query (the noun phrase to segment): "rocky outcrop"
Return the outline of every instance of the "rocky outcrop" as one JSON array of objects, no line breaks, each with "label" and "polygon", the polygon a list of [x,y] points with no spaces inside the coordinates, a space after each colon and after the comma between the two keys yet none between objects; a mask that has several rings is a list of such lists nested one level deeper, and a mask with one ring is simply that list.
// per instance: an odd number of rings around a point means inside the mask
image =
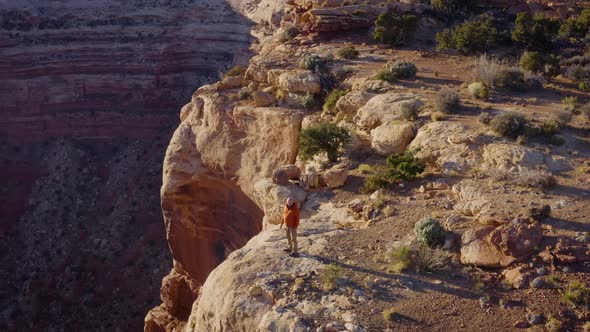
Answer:
[{"label": "rocky outcrop", "polygon": [[[218,267],[212,272],[203,286],[199,299],[195,304],[185,330],[189,332],[195,331],[289,331],[309,328],[296,310],[282,308],[282,305],[294,300],[295,294],[288,289],[281,289],[282,285],[292,285],[294,278],[307,278],[325,267],[314,255],[320,255],[330,236],[337,233],[338,223],[355,222],[345,207],[337,208],[330,203],[320,205],[312,219],[302,219],[299,229],[299,242],[306,244],[305,254],[298,258],[291,258],[281,250],[285,243],[283,231],[276,229],[263,232],[252,239],[242,248],[234,252]],[[328,298],[326,303],[312,302],[303,304],[298,308],[314,308],[328,305]],[[332,316],[342,314],[333,303],[325,313]]]},{"label": "rocky outcrop", "polygon": [[414,125],[410,122],[389,122],[371,130],[371,146],[379,155],[386,156],[393,154],[398,154],[403,152],[412,140],[414,137]]},{"label": "rocky outcrop", "polygon": [[477,230],[468,230],[462,235],[461,258],[461,263],[489,267],[506,267],[514,263],[524,259],[530,255],[540,242],[543,235],[540,225],[535,223],[529,224],[519,220],[515,220],[507,224],[498,227],[490,226],[484,227]]},{"label": "rocky outcrop", "polygon": [[419,107],[422,103],[417,100],[416,96],[412,94],[402,93],[384,93],[376,96],[372,98],[362,107],[358,111],[354,117],[354,121],[359,127],[367,129],[373,129],[390,121],[398,120],[402,120],[402,109],[407,106],[414,107]]},{"label": "rocky outcrop", "polygon": [[299,186],[294,184],[282,185],[278,185],[274,183],[269,179],[262,179],[255,184],[253,194],[255,202],[261,207],[264,213],[263,225],[265,228],[272,224],[280,224],[283,210],[285,202],[288,197],[293,197],[299,204],[301,206],[305,200],[307,195],[305,191]]},{"label": "rocky outcrop", "polygon": [[441,171],[446,174],[451,174],[455,172],[463,172],[472,168],[480,163],[481,159],[479,148],[480,143],[477,134],[471,131],[461,123],[445,121],[428,123],[419,129],[414,139],[407,148],[412,149],[419,149],[417,156],[440,167]]},{"label": "rocky outcrop", "polygon": [[494,143],[483,146],[483,168],[490,168],[509,173],[521,173],[533,169],[546,168],[552,172],[566,171],[571,169],[566,159],[558,156],[550,156],[540,151],[536,151],[531,148],[520,145],[501,143]]}]

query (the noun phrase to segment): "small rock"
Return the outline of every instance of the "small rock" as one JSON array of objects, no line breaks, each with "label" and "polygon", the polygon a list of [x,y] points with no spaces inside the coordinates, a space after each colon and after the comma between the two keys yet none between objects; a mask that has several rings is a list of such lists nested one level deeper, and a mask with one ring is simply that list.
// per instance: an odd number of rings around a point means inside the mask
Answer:
[{"label": "small rock", "polygon": [[541,276],[545,276],[549,274],[550,273],[549,269],[545,267],[541,267],[536,270],[537,274]]},{"label": "small rock", "polygon": [[257,285],[255,286],[251,286],[248,291],[251,296],[258,296],[262,294],[262,287]]},{"label": "small rock", "polygon": [[529,313],[526,314],[526,318],[529,324],[532,325],[536,325],[541,324],[544,322],[544,318],[543,314],[537,314],[529,312]]},{"label": "small rock", "polygon": [[570,273],[574,272],[572,268],[569,266],[564,266],[562,269],[563,272],[566,273]]}]

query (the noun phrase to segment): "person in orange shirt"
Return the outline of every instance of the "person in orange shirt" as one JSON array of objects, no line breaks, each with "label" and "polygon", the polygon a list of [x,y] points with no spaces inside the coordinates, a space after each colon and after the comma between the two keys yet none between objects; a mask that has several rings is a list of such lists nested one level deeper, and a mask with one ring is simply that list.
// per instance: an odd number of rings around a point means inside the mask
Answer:
[{"label": "person in orange shirt", "polygon": [[286,252],[291,252],[290,256],[294,257],[298,257],[297,236],[297,228],[299,225],[300,217],[300,213],[298,204],[293,197],[288,197],[285,202],[285,206],[281,223],[280,227],[281,229],[284,223],[286,226],[286,234],[289,246],[290,247],[283,250]]}]

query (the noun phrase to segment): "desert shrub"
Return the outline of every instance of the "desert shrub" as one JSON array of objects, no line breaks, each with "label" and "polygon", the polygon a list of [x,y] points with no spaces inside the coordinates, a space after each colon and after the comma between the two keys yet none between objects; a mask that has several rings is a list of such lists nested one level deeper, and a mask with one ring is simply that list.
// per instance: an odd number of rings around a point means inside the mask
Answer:
[{"label": "desert shrub", "polygon": [[580,81],[590,77],[590,65],[571,64],[567,69],[565,74],[567,78],[568,78],[575,81]]},{"label": "desert shrub", "polygon": [[507,90],[518,91],[522,91],[526,90],[526,83],[524,73],[517,69],[503,69],[498,72],[495,78],[493,83],[494,87],[501,89]]},{"label": "desert shrub", "polygon": [[382,71],[377,74],[376,78],[382,80],[390,82],[395,82],[399,79],[406,79],[415,77],[417,70],[417,68],[413,62],[404,60],[397,60],[399,61],[391,62],[387,63]]},{"label": "desert shrub", "polygon": [[553,41],[559,29],[559,21],[554,19],[548,18],[542,15],[537,15],[533,16],[527,12],[522,12],[517,15],[515,22],[515,26],[512,32],[512,40],[525,48],[525,49],[533,51],[546,51],[553,48]]},{"label": "desert shrub", "polygon": [[342,272],[342,268],[336,264],[332,263],[327,266],[320,274],[320,279],[322,286],[325,290],[330,291],[335,289],[338,283],[336,283]]},{"label": "desert shrub", "polygon": [[584,92],[590,92],[590,79],[586,79],[579,83],[578,88]]},{"label": "desert shrub", "polygon": [[387,177],[385,172],[378,172],[369,176],[365,179],[364,186],[362,191],[366,193],[371,193],[377,190],[382,189],[386,189],[390,186],[391,182]]},{"label": "desert shrub", "polygon": [[282,42],[286,42],[296,37],[299,33],[299,28],[293,25],[285,28],[285,29],[279,36],[279,41]]},{"label": "desert shrub", "polygon": [[546,219],[550,216],[551,212],[551,208],[549,205],[545,205],[541,208],[539,208],[533,207],[529,209],[529,216],[534,220],[538,221],[542,221]]},{"label": "desert shrub", "polygon": [[588,64],[590,64],[590,54],[586,53],[588,54],[574,56],[563,60],[563,64],[568,66],[573,65],[579,65],[584,66]]},{"label": "desert shrub", "polygon": [[321,58],[319,55],[315,54],[306,54],[298,60],[298,67],[302,69],[312,70],[313,71],[317,71],[317,69],[323,69],[323,67],[325,67],[327,61]]},{"label": "desert shrub", "polygon": [[245,71],[245,69],[243,67],[239,66],[234,66],[226,72],[224,76],[226,77],[233,76],[237,76],[242,75]]},{"label": "desert shrub", "polygon": [[556,318],[551,316],[550,316],[545,324],[545,328],[546,328],[548,332],[558,332],[560,331],[562,326],[562,322]]},{"label": "desert shrub", "polygon": [[447,269],[448,265],[449,258],[447,253],[443,250],[436,248],[431,248],[426,245],[421,245],[415,251],[412,257],[415,265],[418,272],[432,272],[441,271]]},{"label": "desert shrub", "polygon": [[415,179],[418,174],[422,173],[425,169],[425,165],[420,159],[415,157],[413,151],[406,151],[402,154],[394,154],[387,157],[386,162],[388,167],[387,172],[387,177],[392,180],[400,180],[411,181]]},{"label": "desert shrub", "polygon": [[542,89],[545,80],[544,79],[541,75],[529,72],[525,72],[524,75],[525,81],[525,85],[524,89],[527,90],[535,90]]},{"label": "desert shrub", "polygon": [[534,169],[520,172],[518,175],[508,179],[507,183],[508,182],[514,185],[522,187],[539,188],[549,188],[555,186],[557,182],[554,176],[550,172],[543,170],[538,170]]},{"label": "desert shrub", "polygon": [[300,141],[299,154],[303,160],[308,160],[320,153],[325,152],[328,158],[332,163],[338,160],[338,150],[350,142],[350,135],[347,129],[335,125],[331,123],[321,123],[302,130],[301,132]]},{"label": "desert shrub", "polygon": [[414,225],[414,232],[416,236],[416,240],[420,243],[428,245],[429,247],[440,246],[444,243],[445,237],[445,229],[437,219],[429,217],[425,217]]},{"label": "desert shrub", "polygon": [[485,16],[473,20],[465,22],[451,29],[446,29],[436,34],[437,48],[439,50],[456,49],[459,53],[468,54],[479,53],[484,52],[495,46],[496,42],[497,31],[493,26],[491,18]]},{"label": "desert shrub", "polygon": [[535,51],[525,52],[520,59],[519,63],[522,69],[526,71],[535,72],[540,72],[544,70],[544,61],[543,57],[540,53]]},{"label": "desert shrub", "polygon": [[490,121],[490,125],[492,129],[499,134],[503,136],[508,137],[515,138],[520,135],[524,133],[524,127],[526,123],[526,119],[521,115],[517,113],[511,112],[506,112],[496,116]]},{"label": "desert shrub", "polygon": [[357,169],[361,174],[370,174],[375,172],[375,170],[371,165],[367,164],[360,164]]},{"label": "desert shrub", "polygon": [[569,283],[563,294],[564,301],[570,303],[574,305],[578,305],[590,303],[589,300],[590,293],[587,287],[583,282],[576,280]]},{"label": "desert shrub", "polygon": [[580,41],[584,39],[588,32],[590,28],[590,8],[588,8],[583,10],[577,18],[568,18],[565,23],[561,26],[560,30],[560,34],[566,37],[573,38]]},{"label": "desert shrub", "polygon": [[576,96],[566,96],[568,97],[564,97],[561,102],[564,109],[567,110],[573,111],[577,109],[577,102],[578,100]]},{"label": "desert shrub", "polygon": [[431,119],[433,122],[444,121],[447,117],[448,116],[444,113],[439,111],[436,111],[431,113]]},{"label": "desert shrub", "polygon": [[251,97],[251,92],[249,88],[245,87],[239,90],[241,91],[238,92],[238,96],[240,100],[244,100],[252,98]]},{"label": "desert shrub", "polygon": [[485,84],[481,82],[474,82],[468,85],[468,90],[471,96],[478,99],[485,99],[489,98],[490,93],[489,89],[486,84]]},{"label": "desert shrub", "polygon": [[324,102],[323,109],[326,112],[331,110],[335,107],[337,102],[341,97],[346,95],[349,91],[345,90],[334,89],[327,97],[326,97]]},{"label": "desert shrub", "polygon": [[344,80],[345,78],[353,72],[353,70],[351,67],[342,65],[343,64],[334,64],[331,68],[331,74],[335,80],[340,81]]},{"label": "desert shrub", "polygon": [[416,30],[417,24],[417,16],[405,14],[403,15],[398,15],[391,10],[380,15],[375,22],[375,29],[372,37],[377,41],[385,44],[398,45],[402,45],[409,41],[413,36]]},{"label": "desert shrub", "polygon": [[493,118],[491,114],[484,112],[482,112],[478,117],[478,121],[484,124],[489,125],[489,124]]},{"label": "desert shrub", "polygon": [[354,59],[358,58],[359,54],[359,53],[354,46],[351,45],[338,50],[337,55],[339,58],[348,59]]},{"label": "desert shrub", "polygon": [[488,85],[492,84],[495,80],[497,75],[501,70],[506,69],[506,65],[500,62],[494,58],[488,56],[484,54],[479,57],[471,74],[471,80],[477,82],[481,82]]},{"label": "desert shrub", "polygon": [[460,100],[459,96],[456,92],[449,90],[441,90],[436,96],[434,100],[434,105],[436,110],[445,114],[454,113],[460,108]]},{"label": "desert shrub", "polygon": [[555,114],[554,119],[560,127],[566,127],[572,120],[574,114],[573,109],[563,109],[565,110],[560,110]]},{"label": "desert shrub", "polygon": [[543,122],[541,126],[542,131],[544,135],[551,136],[557,134],[560,130],[559,123],[555,120],[551,119]]},{"label": "desert shrub", "polygon": [[412,264],[412,249],[408,246],[401,246],[396,248],[391,252],[390,259],[391,263],[390,270],[395,273],[400,273],[406,271]]},{"label": "desert shrub", "polygon": [[400,109],[401,107],[401,113],[400,111],[401,118],[407,121],[413,121],[417,119],[418,115],[418,107],[416,103],[410,103],[412,102],[408,103],[405,103],[401,104]]},{"label": "desert shrub", "polygon": [[554,77],[560,74],[561,72],[560,61],[558,57],[554,54],[550,54],[544,58],[544,66],[543,75],[546,77]]},{"label": "desert shrub", "polygon": [[404,79],[415,77],[417,72],[417,68],[415,64],[411,61],[399,60],[388,66],[388,68],[397,78]]},{"label": "desert shrub", "polygon": [[441,15],[445,17],[453,17],[457,13],[462,10],[472,10],[476,8],[478,1],[476,0],[430,0],[430,4],[434,11]]}]

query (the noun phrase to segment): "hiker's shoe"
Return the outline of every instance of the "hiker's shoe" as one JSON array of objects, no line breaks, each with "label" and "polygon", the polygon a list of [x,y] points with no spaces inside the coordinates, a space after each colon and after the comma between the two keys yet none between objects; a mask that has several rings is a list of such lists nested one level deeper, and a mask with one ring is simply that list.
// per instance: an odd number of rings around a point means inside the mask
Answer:
[{"label": "hiker's shoe", "polygon": [[293,257],[299,257],[299,253],[295,252],[293,252],[288,256]]},{"label": "hiker's shoe", "polygon": [[292,252],[292,249],[288,248],[283,249],[284,252]]}]

